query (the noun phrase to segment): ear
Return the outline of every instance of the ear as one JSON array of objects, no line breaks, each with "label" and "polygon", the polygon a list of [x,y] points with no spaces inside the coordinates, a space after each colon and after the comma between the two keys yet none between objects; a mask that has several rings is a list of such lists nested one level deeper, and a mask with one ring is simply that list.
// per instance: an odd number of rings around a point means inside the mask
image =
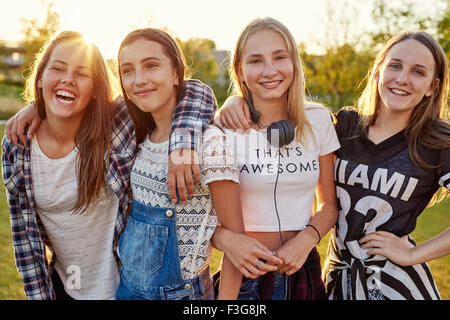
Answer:
[{"label": "ear", "polygon": [[174,83],[173,81],[174,86],[178,86],[180,82],[178,76],[177,72],[175,71],[177,70],[173,70]]},{"label": "ear", "polygon": [[38,88],[42,89],[42,82],[40,78],[37,83]]},{"label": "ear", "polygon": [[425,96],[428,97],[432,96],[438,88],[439,86],[440,80],[441,79],[437,78],[436,79],[432,81],[428,90],[426,91]]},{"label": "ear", "polygon": [[240,66],[237,71],[238,80],[241,82],[245,83],[244,75],[243,74],[242,69]]},{"label": "ear", "polygon": [[379,71],[377,71],[374,76],[375,81],[378,83],[379,81]]}]

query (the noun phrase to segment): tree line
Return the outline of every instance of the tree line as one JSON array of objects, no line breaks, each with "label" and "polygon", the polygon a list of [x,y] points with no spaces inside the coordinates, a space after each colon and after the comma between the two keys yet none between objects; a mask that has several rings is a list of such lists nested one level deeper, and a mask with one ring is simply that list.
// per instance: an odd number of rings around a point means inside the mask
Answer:
[{"label": "tree line", "polygon": [[[375,28],[367,31],[352,20],[352,12],[357,13],[357,1],[344,1],[343,11],[336,10],[333,1],[328,0],[326,14],[322,17],[327,33],[321,45],[323,53],[317,54],[308,53],[308,45],[304,43],[299,43],[300,54],[304,64],[305,73],[307,84],[307,91],[310,99],[324,104],[334,111],[345,105],[351,105],[364,87],[365,76],[370,67],[376,52],[382,42],[392,35],[405,30],[418,29],[424,30],[436,37],[450,59],[450,3],[446,0],[437,0],[433,1],[437,14],[423,15],[423,11],[417,9],[418,0],[402,0],[393,5],[392,1],[386,0],[374,0],[371,15]],[[230,81],[228,75],[229,53],[218,58],[215,54],[217,50],[213,40],[201,38],[195,38],[184,41],[177,39],[185,55],[187,64],[191,71],[191,77],[202,80],[214,90],[220,107],[229,93]],[[46,3],[47,9],[47,15],[45,21],[39,21],[35,19],[24,19],[22,32],[24,36],[23,45],[26,53],[23,66],[24,76],[35,54],[40,48],[59,29],[59,16],[51,3]]]}]

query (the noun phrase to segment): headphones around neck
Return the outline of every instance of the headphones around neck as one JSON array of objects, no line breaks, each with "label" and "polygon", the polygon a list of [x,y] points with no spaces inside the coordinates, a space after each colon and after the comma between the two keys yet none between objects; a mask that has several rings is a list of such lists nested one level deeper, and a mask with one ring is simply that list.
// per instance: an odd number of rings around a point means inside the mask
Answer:
[{"label": "headphones around neck", "polygon": [[[295,127],[287,120],[280,120],[282,121],[272,122],[267,129],[267,139],[270,144],[274,147],[278,148],[278,151],[282,147],[291,143],[295,136]],[[249,107],[250,116],[253,122],[259,125],[260,121],[260,112],[258,112],[254,106],[253,102],[251,94],[247,102]],[[278,181],[280,171],[278,169],[274,187],[274,200],[275,210],[277,217],[278,222],[279,232],[280,239],[282,244],[284,244],[281,231],[281,225],[280,218],[278,213],[277,204],[276,192]],[[277,142],[271,133],[278,132],[278,140]],[[280,161],[280,152],[278,152],[278,161]]]},{"label": "headphones around neck", "polygon": [[[295,128],[292,123],[287,120],[280,120],[282,121],[273,122],[268,126],[267,131],[267,139],[270,144],[275,147],[280,148],[283,146],[287,145],[292,142],[295,136]],[[257,111],[254,105],[251,94],[247,102],[249,107],[249,110],[251,118],[254,123],[259,124],[260,120],[260,112]],[[275,140],[277,139],[271,135],[275,132],[278,132],[278,141]]]}]

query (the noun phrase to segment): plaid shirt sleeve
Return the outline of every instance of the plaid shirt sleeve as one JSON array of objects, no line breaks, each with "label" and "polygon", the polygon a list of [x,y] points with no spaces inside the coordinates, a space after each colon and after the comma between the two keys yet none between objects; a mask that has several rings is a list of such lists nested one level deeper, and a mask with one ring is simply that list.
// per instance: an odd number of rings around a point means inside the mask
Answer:
[{"label": "plaid shirt sleeve", "polygon": [[12,231],[12,236],[15,260],[18,271],[22,278],[26,296],[31,300],[42,300],[53,299],[53,292],[44,268],[32,245],[29,235],[31,233],[35,239],[39,238],[39,231],[37,225],[30,221],[26,222],[25,219],[29,213],[22,211],[30,209],[30,205],[19,189],[19,186],[25,184],[23,172],[14,166],[17,160],[16,156],[19,150],[4,137],[2,145],[2,173],[7,193]]},{"label": "plaid shirt sleeve", "polygon": [[118,239],[126,223],[128,207],[130,198],[130,185],[129,181],[136,150],[136,141],[133,121],[129,115],[124,99],[118,99],[117,103],[117,109],[114,121],[114,128],[111,141],[111,148],[109,156],[109,168],[107,180],[109,184],[117,195],[119,199],[119,207],[115,226],[114,247],[116,247]]},{"label": "plaid shirt sleeve", "polygon": [[186,80],[184,84],[182,96],[178,105],[175,110],[173,115],[171,133],[169,145],[169,153],[176,149],[193,149],[200,153],[201,151],[201,143],[202,134],[207,125],[213,120],[214,114],[217,109],[217,103],[212,89],[198,80]]}]

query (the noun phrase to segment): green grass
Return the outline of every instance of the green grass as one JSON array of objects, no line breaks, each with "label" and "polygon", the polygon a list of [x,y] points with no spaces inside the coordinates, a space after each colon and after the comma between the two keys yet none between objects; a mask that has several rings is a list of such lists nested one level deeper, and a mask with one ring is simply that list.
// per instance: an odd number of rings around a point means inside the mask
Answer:
[{"label": "green grass", "polygon": [[[20,300],[25,298],[21,279],[16,269],[14,261],[8,208],[4,185],[0,182],[0,300]],[[447,200],[426,210],[418,219],[417,228],[412,235],[416,242],[420,243],[433,237],[447,228],[450,224],[450,199]],[[430,262],[429,264],[440,292],[443,299],[450,300],[450,255]],[[211,261],[211,271],[215,272],[220,264],[222,253],[213,249],[213,255]],[[329,233],[321,242],[318,248],[321,258],[322,263],[324,263],[329,236]],[[3,137],[4,125],[0,124],[0,137]]]},{"label": "green grass", "polygon": [[8,84],[0,83],[0,119],[7,119],[13,115],[24,106],[24,102],[21,96],[23,89],[22,87]]}]

